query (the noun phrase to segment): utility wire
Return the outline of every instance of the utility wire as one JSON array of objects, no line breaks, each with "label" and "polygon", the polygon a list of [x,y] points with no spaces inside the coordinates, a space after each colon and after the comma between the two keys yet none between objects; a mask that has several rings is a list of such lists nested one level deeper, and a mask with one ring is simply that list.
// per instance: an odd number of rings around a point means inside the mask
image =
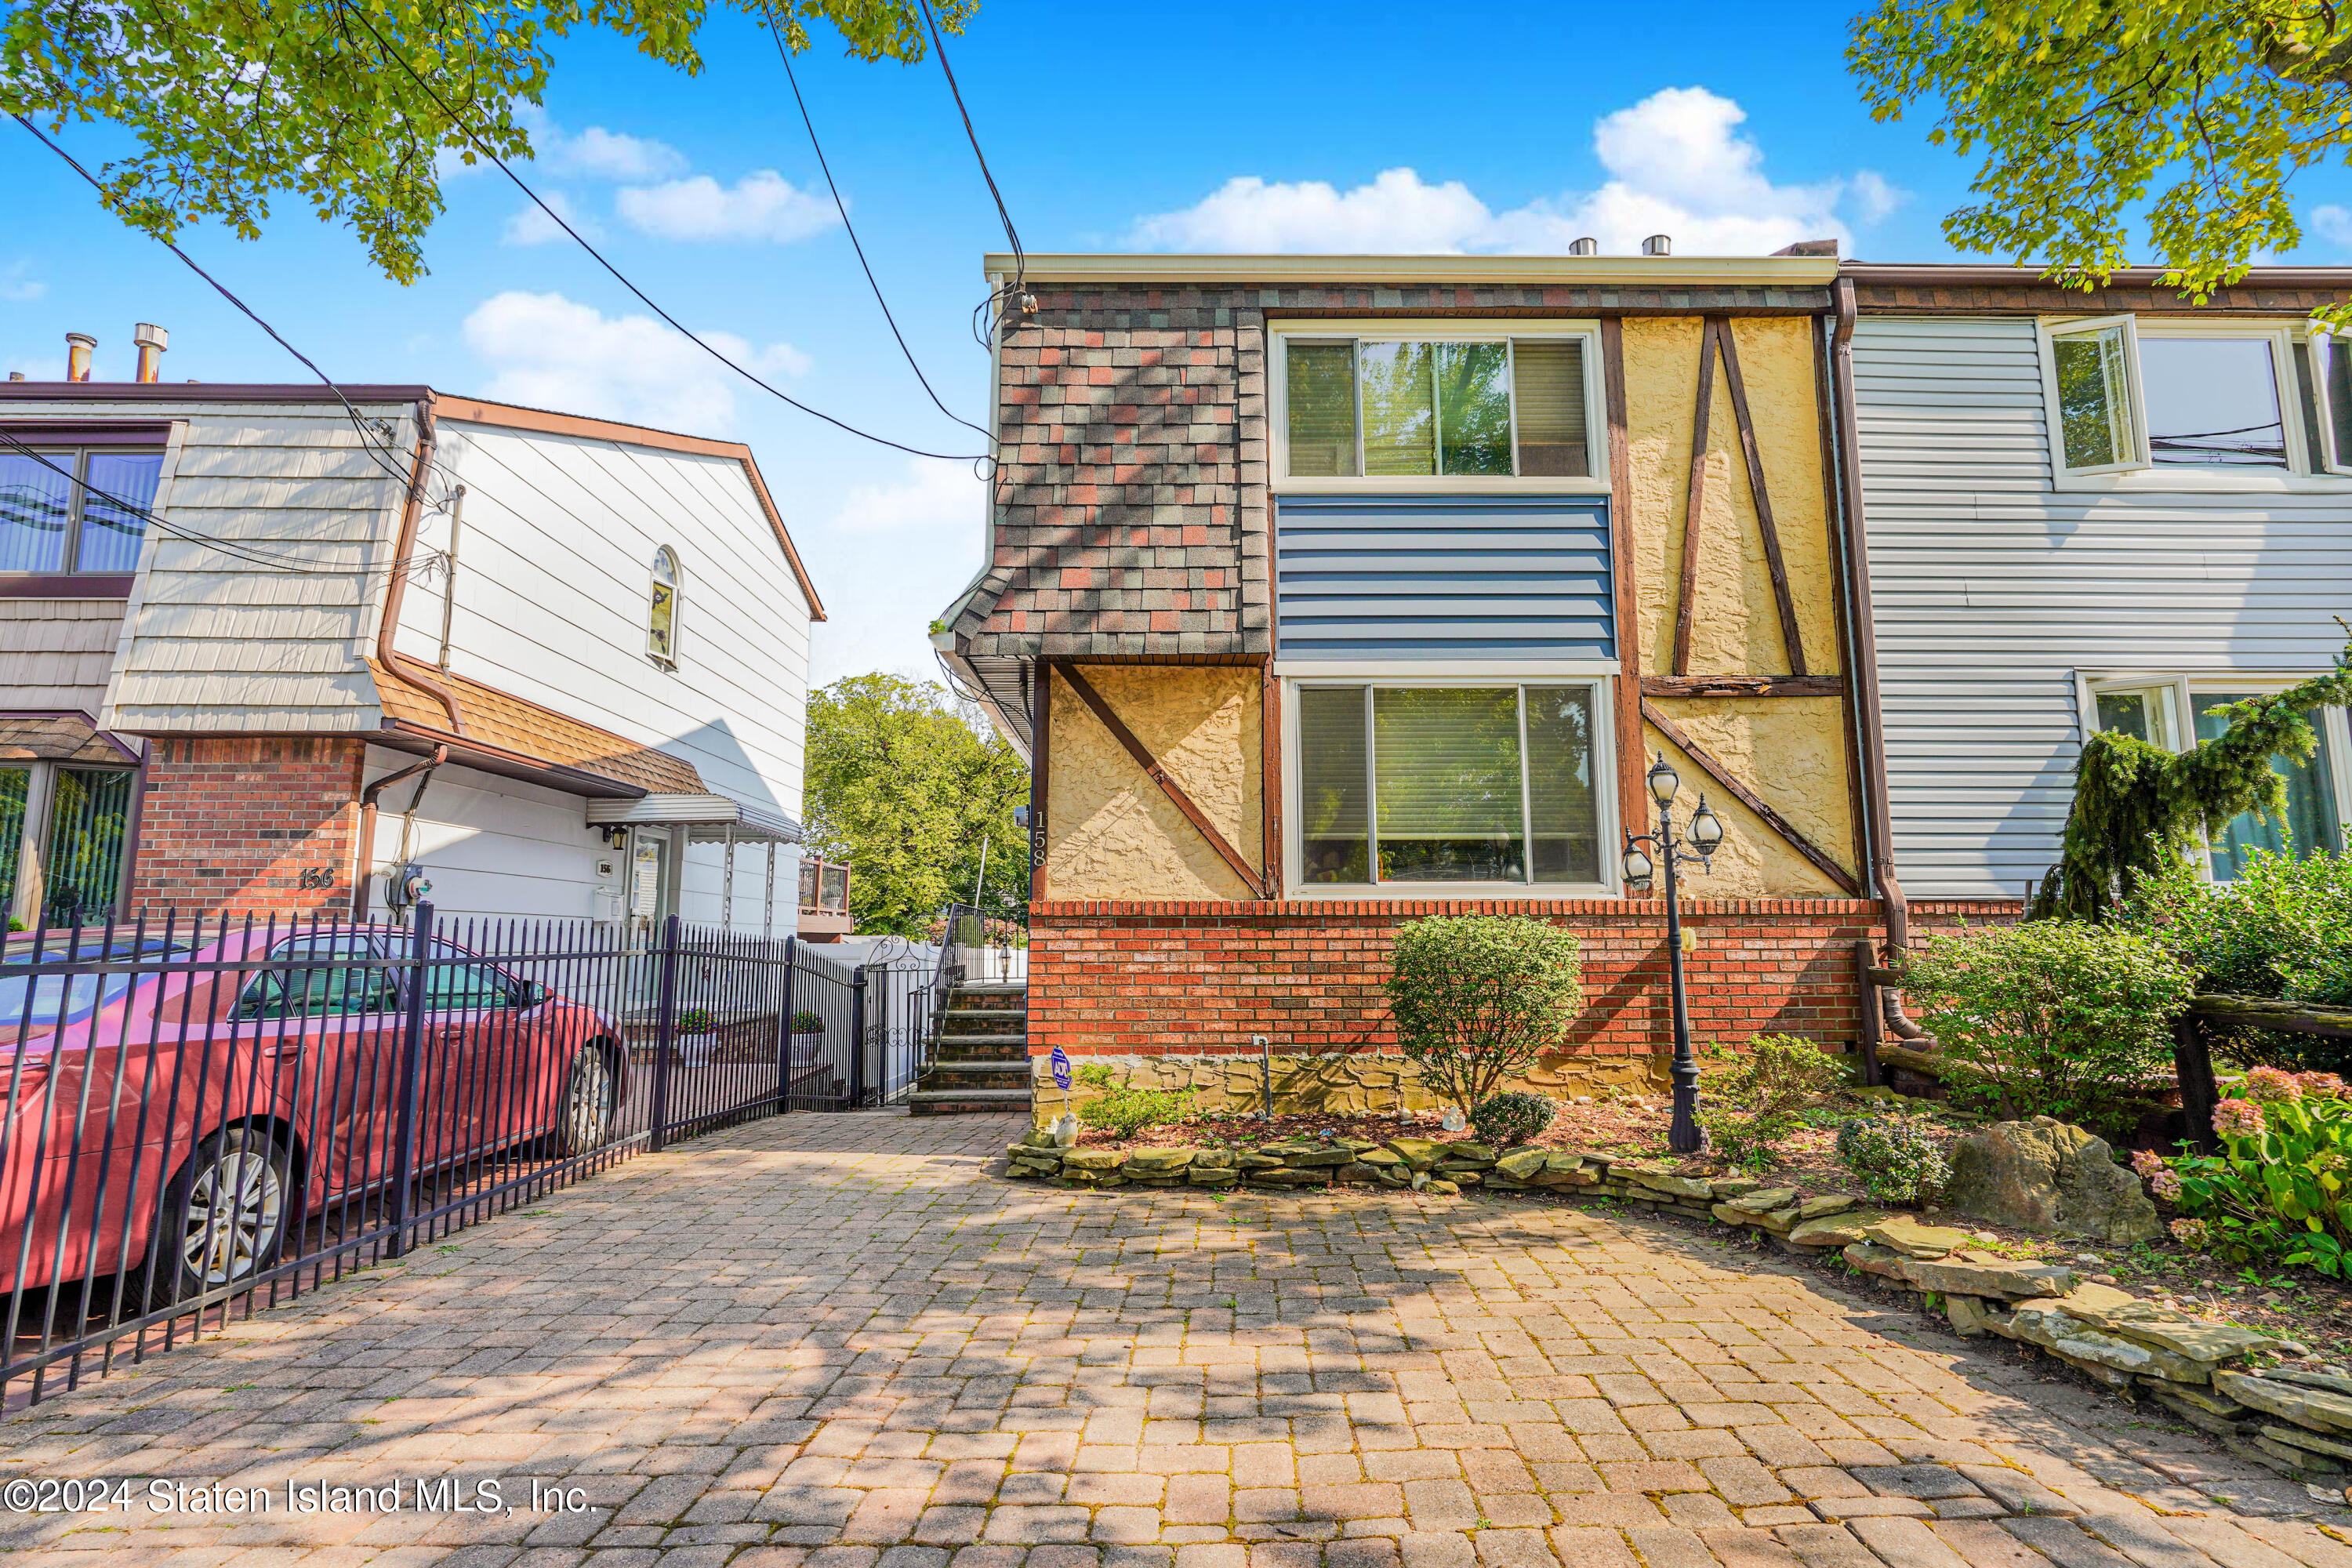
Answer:
[{"label": "utility wire", "polygon": [[763,5],[761,17],[773,40],[812,146],[848,237],[877,303],[904,357],[935,406],[947,416],[987,439],[992,433],[949,409],[930,384],[905,340],[871,268],[833,175],[793,67],[791,54],[772,14]]},{"label": "utility wire", "polygon": [[929,0],[919,0],[933,45],[971,144],[1014,256],[1015,274],[1012,283],[992,293],[974,311],[974,335],[984,348],[993,348],[995,323],[990,313],[1004,301],[1022,300],[1025,291],[1025,254],[1011,216],[987,163],[944,47],[944,41]]},{"label": "utility wire", "polygon": [[516,174],[510,166],[461,120],[454,108],[385,39],[365,15],[340,4],[339,9],[374,38],[384,58],[399,67],[442,110],[480,154],[490,161],[509,181],[618,282],[670,327],[736,374],[792,407],[857,437],[914,456],[955,460],[977,460],[968,454],[946,454],[919,448],[868,432],[791,396],[692,331],[637,286]]},{"label": "utility wire", "polygon": [[[321,382],[341,405],[371,457],[389,476],[404,484],[412,476],[386,461],[383,451],[389,448],[389,439],[380,432],[372,432],[362,416],[328,375],[312,361],[297,349],[246,303],[192,258],[172,240],[157,236],[157,240],[238,310],[305,366]],[[58,156],[103,197],[107,194],[105,186],[87,168],[20,113],[13,116],[21,126]]]}]

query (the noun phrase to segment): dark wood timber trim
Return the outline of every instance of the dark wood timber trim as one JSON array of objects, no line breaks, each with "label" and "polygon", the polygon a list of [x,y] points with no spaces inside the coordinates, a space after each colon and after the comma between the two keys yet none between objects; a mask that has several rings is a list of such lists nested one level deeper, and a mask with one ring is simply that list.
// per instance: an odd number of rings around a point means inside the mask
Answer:
[{"label": "dark wood timber trim", "polygon": [[1702,330],[1675,616],[1675,626],[1670,671],[1677,676],[1687,673],[1694,610],[1698,545],[1701,533],[1716,345],[1723,319],[1712,315],[1704,319]]},{"label": "dark wood timber trim", "polygon": [[1268,896],[1258,874],[1225,837],[1171,775],[1118,716],[1075,665],[1062,668],[1062,674],[1071,689],[1229,866],[1254,897]]},{"label": "dark wood timber trim", "polygon": [[1264,872],[1260,882],[1268,898],[1279,897],[1284,882],[1280,808],[1284,798],[1281,741],[1282,726],[1281,685],[1269,659],[1261,673],[1262,827]]},{"label": "dark wood timber trim", "polygon": [[1047,865],[1049,846],[1048,817],[1052,746],[1052,715],[1055,665],[1053,660],[1037,660],[1031,739],[1032,772],[1030,840],[1031,870],[1030,897],[1034,902],[1050,897]]},{"label": "dark wood timber trim", "polygon": [[1633,534],[1630,451],[1622,321],[1605,317],[1601,323],[1608,461],[1611,477],[1611,556],[1615,602],[1614,641],[1620,669],[1614,683],[1619,807],[1628,831],[1648,826],[1630,820],[1646,798],[1641,713],[1642,668],[1644,650],[1632,544]]},{"label": "dark wood timber trim", "polygon": [[1727,319],[1717,324],[1717,342],[1750,488],[1790,671],[1801,676],[1808,671],[1792,596],[1769,499],[1768,487],[1736,348],[1736,333]]},{"label": "dark wood timber trim", "polygon": [[1857,879],[1740,781],[1717,759],[1703,748],[1645,699],[1642,706],[1644,719],[1728,792],[1850,897],[1863,897]]},{"label": "dark wood timber trim", "polygon": [[[1855,655],[1852,618],[1853,612],[1845,537],[1838,523],[1839,500],[1836,447],[1836,422],[1830,361],[1825,341],[1828,322],[1816,322],[1811,333],[1821,455],[1823,517],[1830,550],[1835,651],[1840,669],[1852,672]],[[1850,830],[1857,858],[1857,871],[1866,882],[1870,878],[1862,728],[1853,708],[1859,690],[1855,682],[1847,679],[1843,732],[1846,754]]]},{"label": "dark wood timber trim", "polygon": [[1647,676],[1639,682],[1643,697],[1675,699],[1702,698],[1843,697],[1847,689],[1844,678],[1835,675],[1783,675],[1723,674],[1697,676]]}]

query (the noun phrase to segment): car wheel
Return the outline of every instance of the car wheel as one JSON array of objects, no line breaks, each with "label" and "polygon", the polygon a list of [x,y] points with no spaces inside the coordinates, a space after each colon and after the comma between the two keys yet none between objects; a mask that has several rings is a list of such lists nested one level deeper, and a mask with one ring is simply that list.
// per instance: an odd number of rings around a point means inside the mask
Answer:
[{"label": "car wheel", "polygon": [[557,1134],[557,1153],[567,1158],[599,1149],[609,1138],[613,1122],[616,1087],[608,1058],[601,1047],[593,1043],[580,1047],[570,1064]]},{"label": "car wheel", "polygon": [[145,1296],[151,1310],[163,1308],[251,1278],[274,1263],[286,1237],[295,1196],[286,1149],[258,1128],[226,1128],[206,1138],[167,1188],[150,1242],[150,1261],[144,1271]]}]

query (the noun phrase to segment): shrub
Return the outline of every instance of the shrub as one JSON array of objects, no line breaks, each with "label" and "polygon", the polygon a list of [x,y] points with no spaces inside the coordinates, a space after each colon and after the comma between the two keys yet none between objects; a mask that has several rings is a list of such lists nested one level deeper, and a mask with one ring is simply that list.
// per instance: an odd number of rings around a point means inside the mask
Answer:
[{"label": "shrub", "polygon": [[1418,1068],[1423,1085],[1468,1114],[1505,1082],[1522,1074],[1559,1040],[1582,1005],[1578,940],[1567,931],[1527,916],[1427,917],[1404,923],[1397,932],[1387,990],[1399,1046]]},{"label": "shrub", "polygon": [[1516,1089],[1494,1095],[1480,1101],[1468,1114],[1469,1123],[1481,1141],[1496,1146],[1517,1146],[1540,1134],[1551,1124],[1558,1111],[1555,1102],[1547,1097]]},{"label": "shrub", "polygon": [[2174,1203],[2189,1217],[2173,1227],[2181,1241],[2239,1263],[2271,1257],[2338,1279],[2352,1274],[2352,1103],[2332,1074],[2293,1075],[2258,1068],[2245,1086],[2248,1097],[2222,1100],[2212,1119],[2225,1152],[2160,1162],[2134,1160],[2162,1198]]},{"label": "shrub", "polygon": [[2040,1113],[2111,1131],[2128,1125],[2137,1113],[2123,1102],[2142,1086],[2171,1077],[2169,1022],[2194,992],[2189,970],[2146,936],[2119,925],[2039,921],[2013,926],[1961,931],[1932,937],[1906,962],[1904,984],[1919,1004],[1919,1019],[1959,1073],[1946,1078],[1955,1100],[2011,1119]]},{"label": "shrub", "polygon": [[[2184,860],[2146,881],[2126,906],[2126,921],[2193,970],[2199,991],[2352,1006],[2352,857],[2328,853],[2304,858],[2258,848],[2250,849],[2240,877],[2230,883],[2211,883]],[[2224,1054],[2244,1064],[2341,1072],[2352,1068],[2352,1041],[2250,1028],[2221,1030],[2216,1044]]]},{"label": "shrub", "polygon": [[1916,1204],[1939,1190],[1949,1178],[1948,1163],[1928,1133],[1912,1121],[1894,1117],[1860,1119],[1842,1127],[1836,1143],[1837,1157],[1871,1196],[1888,1202]]},{"label": "shrub", "polygon": [[1110,1131],[1116,1137],[1126,1138],[1146,1129],[1176,1121],[1186,1112],[1196,1091],[1189,1088],[1179,1090],[1145,1089],[1118,1083],[1108,1067],[1097,1063],[1080,1068],[1076,1082],[1099,1092],[1076,1107],[1076,1114],[1084,1125]]},{"label": "shrub", "polygon": [[717,1026],[716,1020],[710,1010],[698,1006],[688,1008],[678,1014],[676,1022],[676,1029],[682,1034],[698,1034],[710,1031]]},{"label": "shrub", "polygon": [[1715,1151],[1734,1166],[1759,1170],[1777,1163],[1776,1147],[1801,1125],[1802,1113],[1845,1077],[1843,1067],[1811,1041],[1792,1036],[1759,1035],[1731,1067],[1712,1076],[1703,1086],[1698,1119]]},{"label": "shrub", "polygon": [[791,1029],[795,1034],[822,1032],[824,1026],[821,1015],[812,1010],[798,1010],[793,1016]]}]

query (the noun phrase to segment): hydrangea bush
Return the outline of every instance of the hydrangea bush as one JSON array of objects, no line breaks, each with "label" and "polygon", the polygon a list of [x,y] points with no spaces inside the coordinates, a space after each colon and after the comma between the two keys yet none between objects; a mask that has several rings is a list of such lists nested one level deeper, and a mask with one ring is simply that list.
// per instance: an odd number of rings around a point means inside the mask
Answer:
[{"label": "hydrangea bush", "polygon": [[2272,1258],[2340,1279],[2352,1271],[2352,1113],[2347,1085],[2334,1074],[2258,1068],[2247,1074],[2240,1095],[2219,1101],[2212,1119],[2224,1152],[2164,1161],[2145,1152],[2134,1157],[2134,1167],[2148,1179],[2156,1196],[2183,1211],[2171,1231],[2183,1245],[2213,1252],[2233,1262]]}]

